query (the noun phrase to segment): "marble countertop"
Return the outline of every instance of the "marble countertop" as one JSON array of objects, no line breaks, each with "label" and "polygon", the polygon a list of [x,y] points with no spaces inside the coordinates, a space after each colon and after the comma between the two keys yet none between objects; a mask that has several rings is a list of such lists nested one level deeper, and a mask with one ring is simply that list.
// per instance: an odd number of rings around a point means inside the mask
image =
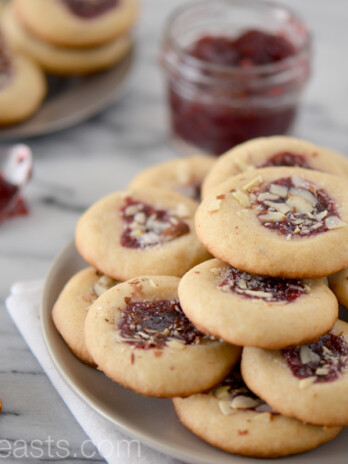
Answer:
[{"label": "marble countertop", "polygon": [[[43,278],[57,253],[73,236],[75,224],[81,213],[93,202],[109,192],[126,186],[136,172],[149,165],[177,156],[169,141],[162,77],[158,64],[159,41],[165,18],[179,0],[145,0],[138,30],[138,54],[127,97],[102,114],[80,125],[56,134],[26,141],[34,152],[34,174],[25,195],[30,207],[30,216],[10,220],[0,225],[0,267],[1,271],[0,292],[1,299],[0,320],[0,396],[3,401],[3,411],[0,416],[0,459],[2,438],[14,443],[18,439],[28,443],[35,439],[44,440],[50,437],[54,440],[67,439],[72,451],[65,461],[77,463],[86,461],[79,447],[86,437],[46,377],[14,326],[5,309],[4,301],[13,282]],[[348,154],[348,69],[345,46],[348,39],[348,3],[344,0],[329,2],[313,0],[284,0],[301,14],[312,30],[314,38],[314,52],[313,75],[304,96],[304,101],[293,134]],[[40,462],[52,462],[56,460],[47,455]],[[37,462],[36,458],[27,458],[25,462]],[[8,456],[7,462],[16,461],[14,456]],[[104,459],[95,457],[94,462]]]}]

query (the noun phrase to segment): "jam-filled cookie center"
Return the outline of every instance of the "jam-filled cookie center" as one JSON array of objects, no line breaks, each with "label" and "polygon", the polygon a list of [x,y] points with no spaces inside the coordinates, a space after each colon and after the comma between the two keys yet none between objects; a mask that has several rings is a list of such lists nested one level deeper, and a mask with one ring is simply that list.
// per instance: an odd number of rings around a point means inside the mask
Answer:
[{"label": "jam-filled cookie center", "polygon": [[86,19],[91,19],[97,17],[106,13],[119,5],[120,0],[61,0],[69,9],[72,13],[81,18]]},{"label": "jam-filled cookie center", "polygon": [[122,311],[121,319],[118,325],[119,332],[123,341],[136,347],[145,349],[156,348],[162,348],[173,343],[179,343],[183,345],[197,344],[206,336],[197,330],[193,324],[188,319],[183,312],[178,299],[172,299],[170,300],[157,300],[129,301],[127,305]]},{"label": "jam-filled cookie center", "polygon": [[245,411],[250,410],[258,412],[266,412],[273,413],[273,411],[267,404],[248,389],[243,380],[239,371],[233,371],[226,377],[222,383],[212,390],[212,394],[219,400],[219,409],[223,415],[231,415],[236,413],[239,411]]},{"label": "jam-filled cookie center", "polygon": [[298,279],[290,279],[253,275],[230,266],[221,273],[219,287],[222,291],[235,293],[241,296],[249,298],[261,299],[270,302],[292,302],[302,295],[307,293],[306,289],[302,281]]},{"label": "jam-filled cookie center", "polygon": [[296,176],[282,178],[268,184],[253,195],[254,203],[259,207],[260,211],[257,216],[262,225],[267,228],[278,232],[284,235],[289,239],[295,236],[300,237],[306,237],[316,235],[345,225],[341,220],[337,211],[334,200],[330,197],[324,189],[319,188],[313,183]]},{"label": "jam-filled cookie center", "polygon": [[[129,197],[128,197],[120,211],[124,224],[124,229],[121,238],[121,246],[129,248],[136,248],[143,249],[153,247],[171,241],[179,237],[187,234],[190,230],[189,226],[180,218],[178,214],[172,213],[166,210],[158,209],[153,206]],[[183,212],[177,211],[180,215]]]},{"label": "jam-filled cookie center", "polygon": [[275,154],[267,159],[266,161],[262,163],[257,166],[258,168],[271,167],[299,167],[308,169],[312,169],[309,165],[305,156],[299,154],[295,154],[291,152],[287,152],[283,151],[285,152],[280,152]]},{"label": "jam-filled cookie center", "polygon": [[299,346],[282,350],[283,355],[294,376],[301,379],[309,378],[314,383],[321,383],[336,380],[343,371],[347,368],[348,362],[348,345],[342,336],[331,334],[326,334],[317,341],[311,344]]}]

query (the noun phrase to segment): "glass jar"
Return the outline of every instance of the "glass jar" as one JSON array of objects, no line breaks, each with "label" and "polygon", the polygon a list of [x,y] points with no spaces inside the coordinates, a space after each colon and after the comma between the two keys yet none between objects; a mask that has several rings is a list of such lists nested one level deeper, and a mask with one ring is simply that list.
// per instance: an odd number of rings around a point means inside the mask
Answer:
[{"label": "glass jar", "polygon": [[[220,155],[232,147],[251,138],[286,133],[290,128],[295,117],[302,91],[310,75],[310,35],[308,29],[298,17],[286,7],[260,0],[205,0],[197,2],[189,3],[176,9],[168,19],[161,52],[161,63],[166,76],[170,117],[174,139],[181,142],[192,152],[193,147],[210,154]],[[261,65],[241,66],[212,63],[196,57],[192,53],[192,48],[201,38],[227,37],[231,40],[239,36],[247,31],[261,31],[284,39],[293,46],[293,54],[276,62]]]}]

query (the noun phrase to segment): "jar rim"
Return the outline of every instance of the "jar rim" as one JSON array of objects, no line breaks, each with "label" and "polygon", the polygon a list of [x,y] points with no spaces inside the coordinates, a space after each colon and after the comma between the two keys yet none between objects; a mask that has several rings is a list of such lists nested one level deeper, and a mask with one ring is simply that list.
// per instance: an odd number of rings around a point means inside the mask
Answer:
[{"label": "jar rim", "polygon": [[[312,42],[311,33],[308,27],[296,12],[289,7],[267,0],[193,0],[177,7],[172,11],[167,20],[166,25],[166,29],[167,33],[165,37],[171,47],[180,55],[185,55],[186,64],[194,67],[203,69],[214,73],[242,75],[250,75],[262,73],[264,76],[268,74],[273,74],[279,69],[280,71],[290,68],[300,58],[307,55],[310,51]],[[188,11],[205,5],[210,6],[214,4],[226,4],[230,7],[234,5],[247,6],[253,5],[259,8],[265,7],[271,9],[285,12],[288,16],[290,21],[294,21],[301,26],[305,34],[305,39],[302,45],[298,47],[293,55],[275,62],[261,65],[254,65],[246,68],[236,65],[227,65],[208,62],[198,58],[188,53],[187,50],[179,45],[173,36],[173,26],[180,16]]]}]

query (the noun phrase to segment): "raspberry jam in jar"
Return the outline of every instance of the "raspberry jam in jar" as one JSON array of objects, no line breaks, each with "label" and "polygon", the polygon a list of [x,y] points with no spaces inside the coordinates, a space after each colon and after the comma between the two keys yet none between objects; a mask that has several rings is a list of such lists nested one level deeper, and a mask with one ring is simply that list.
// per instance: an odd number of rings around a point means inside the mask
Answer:
[{"label": "raspberry jam in jar", "polygon": [[169,18],[163,42],[161,61],[166,77],[172,131],[175,140],[190,149],[197,148],[202,152],[219,155],[238,144],[255,137],[287,133],[293,123],[302,91],[310,73],[310,35],[305,25],[290,11],[282,6],[260,0],[204,0],[179,7]]}]

